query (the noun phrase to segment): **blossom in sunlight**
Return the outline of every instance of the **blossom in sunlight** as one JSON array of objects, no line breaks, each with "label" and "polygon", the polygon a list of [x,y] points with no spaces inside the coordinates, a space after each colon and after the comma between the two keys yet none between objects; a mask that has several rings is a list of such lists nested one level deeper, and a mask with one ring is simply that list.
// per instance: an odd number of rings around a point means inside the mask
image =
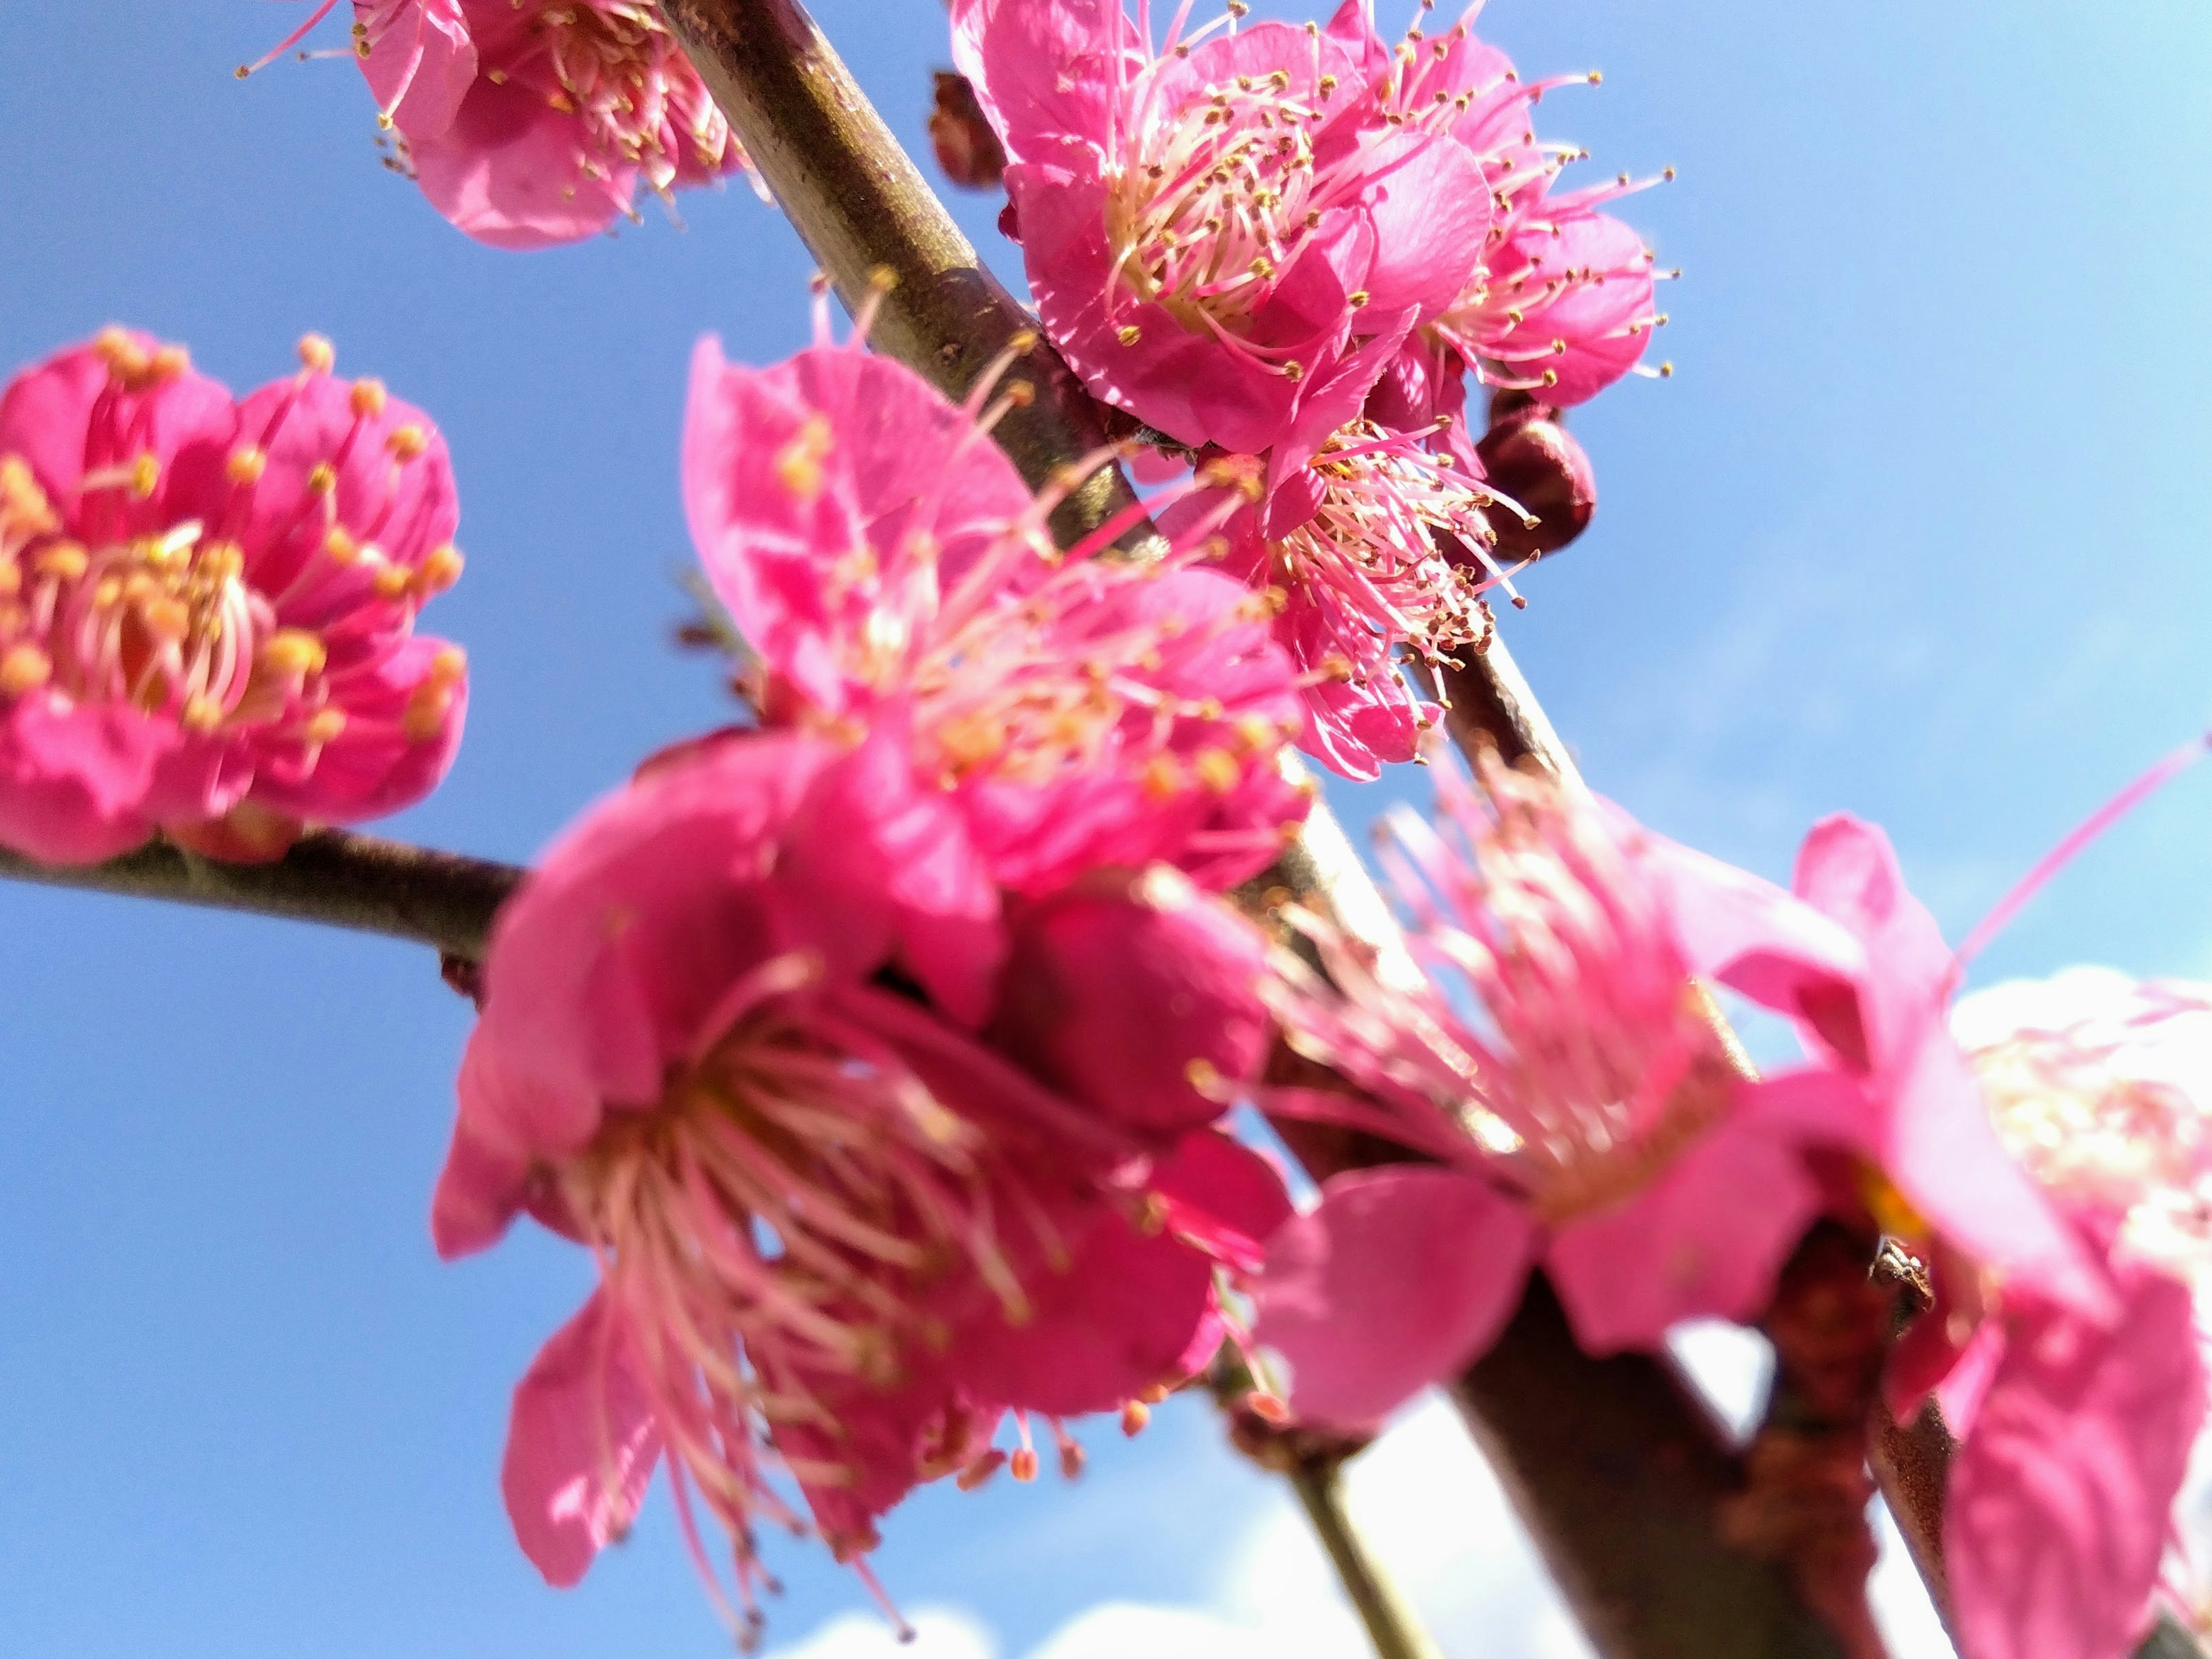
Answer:
[{"label": "blossom in sunlight", "polygon": [[2203,1264],[2200,1152],[2206,1004],[2201,989],[2075,972],[2025,994],[2003,987],[1946,1014],[1964,962],[2082,843],[2202,751],[2200,744],[2161,762],[2045,860],[1956,953],[1907,890],[1881,832],[1845,817],[1817,826],[1799,859],[1797,891],[1861,940],[1866,963],[1848,984],[1802,981],[1763,1000],[1795,1016],[1836,1075],[1864,1092],[1860,1151],[1869,1210],[1927,1264],[1935,1299],[1892,1350],[1884,1388],[1891,1411],[1908,1421],[1932,1393],[1959,1444],[1945,1500],[1944,1553],[1962,1650],[1994,1659],[2096,1659],[2131,1648],[2148,1626],[2190,1451],[2207,1414],[2204,1364],[2191,1283]]},{"label": "blossom in sunlight", "polygon": [[1299,700],[1289,661],[1271,641],[1267,604],[1226,575],[1199,567],[1234,495],[1192,483],[1185,527],[1165,557],[1142,562],[1091,556],[1127,526],[1112,523],[1063,556],[1047,534],[1046,516],[1086,469],[1035,497],[989,436],[990,426],[1028,387],[1012,386],[987,410],[990,376],[965,407],[954,407],[905,368],[851,346],[817,345],[764,371],[727,364],[709,338],[696,356],[684,441],[684,488],[692,533],[713,587],[761,663],[763,718],[849,741],[866,728],[903,727],[922,776],[954,804],[995,881],[1024,892],[1050,892],[1087,867],[1170,860],[1210,887],[1224,887],[1266,866],[1306,812],[1308,790],[1285,777],[1279,752],[1298,729]]},{"label": "blossom in sunlight", "polygon": [[1480,770],[1486,805],[1462,783],[1441,781],[1437,824],[1401,815],[1390,857],[1431,981],[1404,985],[1323,928],[1316,933],[1329,983],[1286,961],[1278,990],[1287,1041],[1364,1091],[1360,1099],[1310,1088],[1263,1090],[1266,1109],[1376,1133],[1428,1160],[1330,1180],[1316,1206],[1269,1241],[1256,1337],[1291,1361],[1295,1407],[1322,1420],[1364,1423],[1479,1357],[1517,1304],[1528,1268],[1545,1268],[1583,1345],[1595,1352],[1658,1346],[1670,1325],[1701,1316],[1749,1320],[1766,1305],[1782,1262],[1821,1205],[1806,1151],[1832,1133],[1796,1073],[1753,1082],[1727,1049],[1693,977],[1793,964],[1803,972],[1842,972],[1857,960],[1847,934],[1780,890],[1649,834],[1613,808],[1488,757]]},{"label": "blossom in sunlight", "polygon": [[[447,1257],[489,1246],[522,1211],[592,1250],[600,1285],[517,1389],[502,1486],[520,1542],[550,1582],[570,1584],[628,1524],[663,1459],[701,1572],[723,1595],[696,1522],[702,1509],[728,1536],[741,1635],[757,1628],[761,1523],[812,1531],[865,1574],[878,1517],[921,1480],[1036,1474],[1030,1417],[1043,1418],[1071,1474],[1081,1458],[1060,1419],[1141,1401],[1202,1365],[1220,1338],[1219,1275],[1249,1265],[1289,1206],[1273,1168],[1212,1127],[1263,1049],[1257,947],[1243,922],[1165,868],[1091,885],[1060,902],[975,913],[953,814],[908,768],[794,732],[733,733],[662,757],[570,830],[499,917],[485,965],[486,996],[460,1072],[459,1120],[434,1206],[434,1235]],[[980,1033],[938,1002],[946,961],[981,950],[994,996]],[[1109,1030],[1145,1030],[1161,1067],[1097,1043],[1087,1010]],[[1011,1455],[991,1443],[1010,1414],[1018,1439]],[[950,953],[923,943],[933,930],[960,936]]]},{"label": "blossom in sunlight", "polygon": [[[1494,539],[1491,514],[1516,514],[1452,454],[1362,419],[1330,435],[1303,465],[1279,450],[1265,501],[1238,509],[1223,527],[1222,568],[1267,596],[1275,612],[1274,637],[1298,670],[1304,687],[1302,746],[1341,775],[1372,779],[1384,763],[1411,760],[1437,714],[1401,664],[1401,653],[1426,664],[1486,644],[1492,623],[1480,594],[1498,578],[1487,550]],[[1167,534],[1188,535],[1206,504],[1196,497],[1170,508],[1159,519]]]},{"label": "blossom in sunlight", "polygon": [[[393,165],[414,176],[437,211],[473,238],[499,247],[531,248],[582,240],[635,213],[634,199],[640,185],[669,203],[675,190],[712,182],[750,166],[740,144],[650,0],[353,0],[352,48],[379,103],[380,122],[398,135]],[[277,52],[305,36],[337,3],[325,0]]]},{"label": "blossom in sunlight", "polygon": [[1258,453],[1301,425],[1316,438],[1352,417],[1391,346],[1409,327],[1432,320],[1468,287],[1492,219],[1492,192],[1470,151],[1448,137],[1451,100],[1407,116],[1370,97],[1359,61],[1333,34],[1274,21],[1240,27],[1245,5],[1186,35],[1187,7],[1158,49],[1115,0],[954,0],[954,54],[1010,154],[1005,178],[1038,312],[1060,350],[1096,394],[1184,444]]},{"label": "blossom in sunlight", "polygon": [[258,860],[280,854],[307,822],[351,823],[395,811],[426,795],[449,767],[461,735],[467,684],[462,652],[412,631],[416,610],[459,576],[455,488],[443,441],[426,417],[373,381],[335,379],[330,343],[312,335],[301,343],[301,370],[240,400],[191,368],[185,349],[112,328],[17,375],[0,397],[0,843],[49,863],[92,863],[134,848],[157,834],[218,857]]}]

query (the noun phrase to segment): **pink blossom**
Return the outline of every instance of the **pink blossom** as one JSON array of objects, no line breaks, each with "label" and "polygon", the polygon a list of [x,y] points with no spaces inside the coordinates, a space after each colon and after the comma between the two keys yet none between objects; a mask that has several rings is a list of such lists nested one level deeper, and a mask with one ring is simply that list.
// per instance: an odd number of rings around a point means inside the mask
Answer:
[{"label": "pink blossom", "polygon": [[[354,0],[353,47],[380,106],[380,123],[398,135],[393,165],[416,177],[432,204],[460,230],[495,247],[531,248],[577,240],[603,231],[619,216],[637,217],[632,203],[640,185],[667,202],[676,189],[706,184],[749,167],[742,148],[650,0]],[[311,30],[337,3],[327,0],[264,63]]]},{"label": "pink blossom", "polygon": [[[757,1620],[757,1524],[811,1525],[841,1558],[855,1561],[876,1542],[875,1521],[917,1482],[956,1472],[972,1481],[1011,1460],[990,1443],[1005,1413],[1018,1421],[1017,1475],[1034,1470],[1028,1421],[1112,1408],[1184,1376],[1194,1341],[1218,1330],[1217,1268],[1251,1259],[1288,1206],[1266,1165],[1207,1127],[1218,1109],[1163,1115],[1154,1078],[1077,1063],[1078,1103],[1022,1067],[1018,1054],[1066,1054],[1065,1009],[1006,1002],[980,1039],[936,1006],[911,945],[933,926],[971,933],[964,882],[918,872],[909,818],[951,816],[942,797],[842,746],[785,732],[740,734],[672,754],[584,817],[500,915],[486,965],[487,996],[461,1070],[459,1119],[432,1215],[439,1249],[449,1256],[489,1246],[522,1210],[592,1249],[601,1284],[580,1314],[550,1340],[518,1390],[502,1486],[520,1543],[550,1581],[569,1584],[629,1522],[664,1454],[688,1536],[702,1508],[728,1534],[741,1619]],[[1132,913],[1020,946],[1023,970],[1117,1012],[1152,997],[1172,1030],[1176,987],[1208,986],[1212,1012],[1243,1028],[1260,1023],[1249,941],[1185,924],[1192,894],[1165,872],[1092,901]],[[1164,924],[1185,954],[1077,959],[1100,933],[1139,939]]]},{"label": "pink blossom", "polygon": [[1235,15],[1182,39],[1181,16],[1158,52],[1114,0],[954,0],[954,54],[1012,158],[1005,177],[1038,311],[1056,345],[1097,395],[1182,442],[1258,453],[1289,432],[1316,395],[1348,398],[1350,408],[1320,429],[1342,424],[1364,390],[1342,373],[1358,357],[1370,382],[1382,363],[1358,349],[1431,319],[1467,286],[1492,218],[1492,193],[1467,149],[1446,138],[1449,105],[1397,121],[1361,95],[1362,67],[1334,36],[1274,21],[1239,28]]},{"label": "pink blossom", "polygon": [[1240,880],[1269,863],[1305,811],[1306,795],[1282,775],[1278,753],[1297,721],[1297,692],[1286,659],[1269,641],[1266,606],[1235,580],[1196,566],[1224,510],[1219,491],[1194,497],[1187,529],[1166,558],[1142,563],[1085,556],[1124,526],[1113,524],[1064,558],[1049,540],[1045,518],[1063,491],[1033,497],[988,434],[1005,404],[955,408],[904,368],[851,347],[817,346],[765,371],[726,364],[710,338],[696,356],[684,445],[684,491],[694,538],[715,591],[758,658],[765,718],[847,739],[864,726],[908,729],[921,776],[954,804],[994,880],[1022,893],[1050,893],[1087,867],[1170,860],[1212,888]]},{"label": "pink blossom", "polygon": [[[1309,460],[1276,452],[1264,501],[1237,511],[1224,527],[1223,568],[1267,595],[1277,610],[1273,635],[1300,672],[1305,687],[1303,747],[1342,776],[1375,778],[1384,763],[1410,760],[1437,714],[1399,664],[1401,652],[1429,664],[1486,643],[1492,623],[1480,594],[1497,579],[1487,552],[1500,499],[1452,454],[1361,419],[1327,436]],[[1194,500],[1168,509],[1158,520],[1168,535],[1187,534],[1203,506]]]},{"label": "pink blossom", "polygon": [[1569,191],[1558,187],[1562,166],[1577,154],[1571,148],[1540,143],[1531,124],[1534,108],[1548,90],[1595,78],[1595,75],[1525,84],[1505,54],[1473,33],[1474,6],[1450,28],[1430,38],[1419,24],[1394,46],[1374,27],[1371,0],[1345,0],[1327,30],[1359,61],[1372,102],[1402,123],[1443,106],[1454,111],[1449,135],[1469,156],[1492,193],[1494,210],[1475,270],[1452,301],[1422,330],[1453,347],[1492,385],[1537,392],[1554,405],[1583,402],[1636,366],[1662,317],[1655,311],[1653,258],[1637,232],[1597,210],[1603,203],[1640,186],[1625,176],[1615,184]]},{"label": "pink blossom", "polygon": [[1331,990],[1286,963],[1279,1012],[1290,1042],[1357,1085],[1372,1103],[1277,1088],[1262,1095],[1270,1112],[1317,1117],[1393,1139],[1429,1162],[1327,1184],[1320,1205],[1270,1240],[1256,1335],[1293,1362],[1295,1406],[1328,1421],[1365,1422],[1477,1357],[1517,1304],[1527,1270],[1545,1267],[1583,1346],[1596,1352],[1656,1346],[1674,1322],[1701,1316],[1748,1319],[1766,1304],[1780,1265],[1820,1205],[1805,1150],[1841,1136],[1802,1073],[1750,1082],[1725,1050],[1693,978],[1764,961],[1826,974],[1849,969],[1857,955],[1844,933],[1778,889],[1649,835],[1620,811],[1490,760],[1482,769],[1487,809],[1462,785],[1440,784],[1440,824],[1399,820],[1393,858],[1425,960],[1456,975],[1465,1001],[1431,982],[1405,985],[1322,933]]},{"label": "pink blossom", "polygon": [[51,863],[96,863],[161,834],[219,857],[259,860],[280,855],[306,822],[350,823],[393,811],[426,795],[449,767],[461,735],[467,677],[459,650],[412,632],[416,611],[459,577],[456,495],[444,443],[427,418],[374,382],[333,379],[330,344],[314,336],[301,342],[302,370],[241,400],[191,368],[184,349],[113,328],[15,377],[0,398],[0,843]]}]

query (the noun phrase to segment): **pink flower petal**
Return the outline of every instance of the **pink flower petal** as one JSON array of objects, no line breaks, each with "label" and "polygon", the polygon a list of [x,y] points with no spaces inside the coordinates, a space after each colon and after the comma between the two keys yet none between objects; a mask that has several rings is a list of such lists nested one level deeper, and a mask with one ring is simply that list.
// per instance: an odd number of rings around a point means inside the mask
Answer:
[{"label": "pink flower petal", "polygon": [[1200,1242],[1242,1272],[1256,1273],[1264,1266],[1264,1244],[1295,1214],[1283,1176],[1273,1159],[1215,1129],[1199,1129],[1183,1136],[1152,1173],[1152,1188],[1169,1205],[1170,1229]]},{"label": "pink flower petal", "polygon": [[1349,1427],[1373,1425],[1420,1389],[1458,1372],[1486,1350],[1517,1304],[1534,1242],[1534,1224],[1524,1208],[1483,1182],[1447,1170],[1411,1166],[1358,1172],[1328,1181],[1316,1208],[1282,1226],[1269,1243],[1267,1267],[1258,1287],[1257,1340],[1283,1354],[1293,1369],[1291,1403],[1303,1417]]},{"label": "pink flower petal", "polygon": [[155,830],[143,808],[155,768],[178,742],[177,732],[128,708],[80,708],[58,691],[28,693],[0,712],[0,843],[43,862],[58,865],[93,864],[129,851],[148,840]]},{"label": "pink flower petal", "polygon": [[580,1581],[600,1548],[628,1530],[661,1453],[661,1438],[647,1397],[628,1370],[602,1296],[597,1293],[547,1342],[515,1390],[501,1487],[520,1545],[550,1584],[565,1589]]},{"label": "pink flower petal", "polygon": [[1613,1207],[1559,1226],[1546,1248],[1545,1263],[1583,1347],[1594,1353],[1656,1348],[1673,1324],[1710,1316],[1747,1323],[1770,1303],[1780,1267],[1819,1209],[1818,1192],[1794,1146],[1755,1127],[1724,1122],[1687,1149],[1634,1197]]},{"label": "pink flower petal", "polygon": [[2021,1310],[2012,1314],[2013,1333],[1981,1412],[1954,1466],[1946,1507],[1944,1546],[1962,1650],[1978,1659],[2116,1659],[2142,1636],[2190,1449],[2206,1413],[2206,1387],[2190,1295],[2185,1285],[2138,1266],[2121,1274],[2125,1312],[2118,1328],[2105,1333],[2059,1310]]}]

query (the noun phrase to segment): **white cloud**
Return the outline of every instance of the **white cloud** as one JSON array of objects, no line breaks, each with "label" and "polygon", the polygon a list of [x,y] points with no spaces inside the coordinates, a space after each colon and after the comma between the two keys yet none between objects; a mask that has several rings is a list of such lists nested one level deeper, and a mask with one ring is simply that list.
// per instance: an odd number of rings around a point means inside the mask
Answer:
[{"label": "white cloud", "polygon": [[[1485,1659],[1589,1659],[1592,1653],[1525,1538],[1498,1483],[1449,1405],[1433,1398],[1406,1415],[1347,1469],[1347,1502],[1361,1533],[1446,1654],[1481,1653]],[[1301,1511],[1283,1492],[1234,1547],[1223,1576],[1205,1606],[1186,1607],[1111,1601],[1087,1608],[1024,1656],[1028,1659],[1340,1659],[1368,1650],[1363,1633]],[[848,1613],[770,1659],[999,1659],[999,1646],[987,1628],[961,1611],[928,1608],[915,1616],[918,1642],[902,1648],[881,1620]],[[1897,1659],[1952,1659],[1952,1652],[1893,1526],[1876,1506],[1881,1556],[1870,1587],[1876,1617]],[[1760,1340],[1728,1328],[1698,1327],[1677,1334],[1676,1352],[1727,1418],[1746,1426],[1755,1416],[1771,1359]]]}]

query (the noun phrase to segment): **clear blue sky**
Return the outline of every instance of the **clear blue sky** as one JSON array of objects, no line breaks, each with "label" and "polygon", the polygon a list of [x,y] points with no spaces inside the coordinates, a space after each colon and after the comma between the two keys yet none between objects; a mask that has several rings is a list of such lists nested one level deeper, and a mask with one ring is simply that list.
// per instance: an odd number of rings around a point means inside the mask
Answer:
[{"label": "clear blue sky", "polygon": [[[1745,0],[1497,0],[1486,25],[1533,73],[1601,65],[1607,84],[1547,101],[1545,130],[1588,143],[1602,170],[1677,166],[1680,179],[1626,209],[1686,279],[1668,294],[1673,381],[1621,387],[1577,422],[1601,480],[1599,520],[1583,544],[1532,577],[1510,640],[1596,783],[1664,830],[1778,875],[1811,817],[1841,805],[1881,818],[1954,934],[2069,824],[2154,755],[2212,718],[2212,464],[2211,33],[2192,0],[1784,7]],[[489,1258],[441,1267],[424,1224],[466,1013],[421,952],[293,927],[4,887],[0,1048],[0,1647],[30,1658],[567,1659],[616,1651],[703,1659],[725,1649],[660,1510],[574,1595],[546,1591],[512,1547],[495,1485],[508,1388],[588,1278],[579,1254],[525,1233]],[[229,76],[289,27],[299,8],[233,0],[7,0],[0,15],[0,368],[119,319],[187,340],[201,365],[242,389],[287,371],[300,332],[327,331],[345,372],[378,374],[445,427],[461,477],[468,576],[430,615],[472,653],[470,738],[448,785],[395,832],[521,859],[649,747],[720,718],[710,671],[666,646],[687,549],[674,478],[684,366],[700,331],[761,362],[803,341],[808,260],[789,230],[744,189],[684,198],[685,232],[658,222],[564,252],[516,257],[470,245],[375,164],[368,94],[343,61]],[[909,1605],[963,1607],[1015,1658],[1097,1601],[1215,1601],[1273,1501],[1197,1411],[1173,1410],[1133,1447],[1099,1431],[1085,1489],[927,1494],[893,1519],[880,1568]],[[1989,975],[2044,971],[2078,959],[2212,976],[2211,778],[2189,780],[2090,855],[1989,957]],[[820,17],[900,132],[919,143],[928,68],[945,58],[939,0],[821,0]],[[795,1643],[859,1598],[842,1575],[791,1548],[775,1639]],[[1459,1597],[1455,1647],[1486,1626]],[[981,239],[994,208],[971,197],[962,216]]]}]

